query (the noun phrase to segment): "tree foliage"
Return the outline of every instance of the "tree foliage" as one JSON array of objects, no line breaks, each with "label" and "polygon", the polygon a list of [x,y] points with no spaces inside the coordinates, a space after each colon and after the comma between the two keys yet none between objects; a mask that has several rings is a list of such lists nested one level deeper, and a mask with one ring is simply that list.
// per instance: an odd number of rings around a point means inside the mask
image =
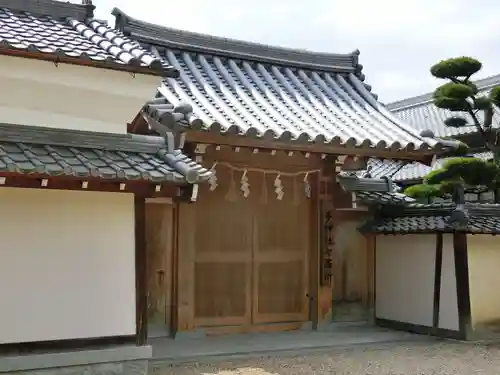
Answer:
[{"label": "tree foliage", "polygon": [[[437,88],[433,94],[433,102],[437,107],[451,111],[452,115],[444,121],[445,126],[454,128],[475,127],[480,136],[485,148],[493,153],[493,159],[488,161],[471,157],[458,157],[446,160],[440,168],[429,173],[424,179],[423,184],[408,187],[405,191],[407,195],[417,198],[445,197],[452,195],[457,186],[472,188],[496,189],[500,188],[500,134],[493,124],[493,115],[495,107],[500,108],[500,86],[492,88],[489,93],[482,95],[475,84],[471,81],[471,77],[480,70],[482,66],[481,62],[471,57],[464,57],[443,60],[434,65],[430,69],[431,74],[437,78],[447,80],[447,82]],[[463,144],[449,156],[465,155],[468,151],[467,145]]]}]

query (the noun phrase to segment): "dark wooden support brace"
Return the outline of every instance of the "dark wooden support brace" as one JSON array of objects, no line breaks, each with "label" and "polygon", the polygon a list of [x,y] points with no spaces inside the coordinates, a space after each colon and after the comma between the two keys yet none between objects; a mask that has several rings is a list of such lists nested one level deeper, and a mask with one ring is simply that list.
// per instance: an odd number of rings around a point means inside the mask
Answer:
[{"label": "dark wooden support brace", "polygon": [[134,196],[135,220],[135,270],[136,292],[136,345],[141,346],[146,344],[147,340],[147,262],[146,242],[145,211],[145,197],[137,195]]},{"label": "dark wooden support brace", "polygon": [[457,299],[459,323],[459,329],[461,337],[465,340],[470,334],[472,330],[471,308],[470,301],[470,294],[468,268],[467,234],[462,232],[455,232],[453,237],[455,268],[457,295]]},{"label": "dark wooden support brace", "polygon": [[435,264],[434,290],[433,313],[433,334],[437,335],[437,332],[439,328],[440,298],[441,296],[442,263],[443,263],[443,235],[439,232],[436,236],[436,241]]}]

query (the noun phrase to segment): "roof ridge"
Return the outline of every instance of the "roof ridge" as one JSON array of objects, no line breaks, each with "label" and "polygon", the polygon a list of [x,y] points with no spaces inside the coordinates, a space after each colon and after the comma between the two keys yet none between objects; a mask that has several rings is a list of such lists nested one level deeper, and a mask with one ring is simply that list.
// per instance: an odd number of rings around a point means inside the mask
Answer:
[{"label": "roof ridge", "polygon": [[358,63],[360,51],[356,50],[345,54],[311,51],[286,47],[267,45],[266,44],[210,35],[167,27],[136,19],[128,15],[120,9],[115,7],[112,11],[116,21],[115,27],[120,29],[125,35],[129,35],[145,43],[149,43],[172,48],[184,48],[203,53],[226,54],[232,57],[253,58],[260,60],[293,64],[303,67],[334,69],[359,73],[363,67]]},{"label": "roof ridge", "polygon": [[[412,97],[403,99],[389,103],[386,103],[385,105],[390,111],[396,112],[418,106],[430,103],[432,99],[433,92],[429,92],[427,93]],[[500,84],[500,73],[495,75],[489,76],[484,78],[473,81],[475,83],[479,90],[486,90],[496,85]]]},{"label": "roof ridge", "polygon": [[81,4],[66,2],[55,0],[1,0],[0,8],[6,8],[12,11],[19,12],[27,12],[33,15],[44,16],[50,16],[56,19],[69,18],[73,18],[83,22],[88,18],[93,18],[95,6],[92,3],[92,1],[85,1]]},{"label": "roof ridge", "polygon": [[113,148],[113,150],[135,152],[154,153],[161,149],[166,148],[165,141],[163,137],[145,135],[125,134],[98,132],[78,130],[52,128],[48,127],[0,123],[0,141],[36,144],[48,144],[56,146],[64,146],[81,148],[102,149]]}]

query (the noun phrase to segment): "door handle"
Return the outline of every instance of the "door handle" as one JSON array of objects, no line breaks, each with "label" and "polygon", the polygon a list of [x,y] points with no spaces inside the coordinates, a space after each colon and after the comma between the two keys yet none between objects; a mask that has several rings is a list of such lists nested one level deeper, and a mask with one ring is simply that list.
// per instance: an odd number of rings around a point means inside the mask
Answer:
[{"label": "door handle", "polygon": [[316,298],[308,293],[306,293],[306,298],[307,298],[312,301]]}]

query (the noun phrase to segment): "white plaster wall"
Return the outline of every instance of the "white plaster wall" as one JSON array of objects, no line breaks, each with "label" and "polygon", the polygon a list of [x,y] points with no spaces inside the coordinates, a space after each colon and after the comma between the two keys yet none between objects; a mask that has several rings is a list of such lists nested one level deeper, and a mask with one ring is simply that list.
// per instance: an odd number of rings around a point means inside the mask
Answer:
[{"label": "white plaster wall", "polygon": [[376,259],[375,312],[377,318],[385,319],[425,326],[432,326],[433,308],[434,275],[436,239],[435,235],[405,235],[385,236],[381,235],[376,237]]},{"label": "white plaster wall", "polygon": [[135,334],[135,266],[134,243],[134,209],[133,196],[129,194],[2,188],[0,192],[0,206],[4,214],[0,224],[0,344],[5,343],[127,335]]},{"label": "white plaster wall", "polygon": [[160,77],[104,69],[66,64],[55,64],[50,62],[7,56],[0,56],[0,123],[9,123],[101,132],[126,133],[126,123],[132,121],[145,102],[153,97],[161,81]]},{"label": "white plaster wall", "polygon": [[458,308],[455,269],[455,264],[453,244],[453,237],[451,234],[443,235],[443,257],[441,279],[440,309],[439,312],[439,328],[451,330],[459,330]]},{"label": "white plaster wall", "polygon": [[497,326],[497,331],[500,324],[500,301],[495,292],[500,285],[500,237],[489,235],[467,235],[469,275],[469,282],[471,306],[472,323],[475,329],[477,325],[492,326]]}]

